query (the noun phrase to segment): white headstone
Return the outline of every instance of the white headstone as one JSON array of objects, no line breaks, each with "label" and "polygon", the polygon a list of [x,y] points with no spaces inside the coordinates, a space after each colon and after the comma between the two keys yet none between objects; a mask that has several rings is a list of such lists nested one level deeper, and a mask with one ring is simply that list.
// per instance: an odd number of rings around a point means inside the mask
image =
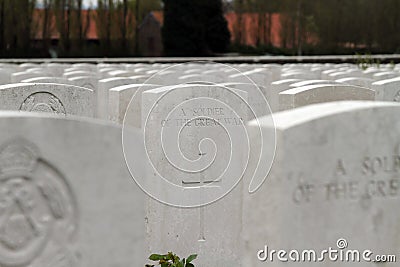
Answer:
[{"label": "white headstone", "polygon": [[11,75],[14,71],[11,69],[6,68],[2,67],[0,70],[0,82],[1,86],[3,84],[7,84],[11,83]]},{"label": "white headstone", "polygon": [[11,83],[17,83],[27,79],[39,77],[47,76],[46,73],[42,72],[29,72],[23,71],[25,72],[20,72],[12,73],[11,76]]},{"label": "white headstone", "polygon": [[68,64],[50,63],[45,65],[47,69],[48,72],[53,74],[53,76],[57,77],[61,77],[63,74],[65,69],[69,68],[71,66]]},{"label": "white headstone", "polygon": [[271,84],[270,95],[268,99],[271,110],[274,112],[279,110],[279,93],[286,90],[290,89],[290,85],[297,82],[303,81],[304,80],[296,79],[283,79],[285,80],[280,80],[272,82]]},{"label": "white headstone", "polygon": [[374,81],[374,80],[370,78],[360,77],[347,77],[349,78],[344,78],[336,80],[336,82],[347,84],[364,87],[368,88],[372,88],[372,84]]},{"label": "white headstone", "polygon": [[21,84],[12,84],[0,86],[0,110],[16,110],[34,112],[47,112],[65,116],[70,115],[93,117],[94,111],[94,94],[92,90],[71,85],[53,84],[49,83],[41,84],[19,83]]},{"label": "white headstone", "polygon": [[309,85],[320,84],[332,84],[336,83],[336,82],[328,80],[306,80],[304,81],[296,82],[292,84],[289,85],[289,88],[293,88],[305,86]]},{"label": "white headstone", "polygon": [[243,76],[244,75],[251,79],[254,83],[258,85],[266,88],[269,89],[272,81],[273,81],[273,76],[272,71],[271,71],[266,68],[256,68],[258,69],[251,70],[246,72],[233,74],[229,77],[229,80],[224,82],[234,82],[236,78],[240,80],[239,81],[243,82],[244,79]]},{"label": "white headstone", "polygon": [[96,117],[99,118],[104,119],[108,119],[108,107],[109,93],[109,89],[120,86],[125,85],[133,84],[137,84],[135,80],[130,78],[120,77],[111,77],[113,78],[108,78],[102,79],[98,81],[98,86],[97,90]]},{"label": "white headstone", "polygon": [[[0,266],[27,266],[31,267],[58,266],[143,266],[146,262],[144,235],[144,194],[133,181],[126,167],[121,149],[121,128],[89,120],[67,119],[51,115],[13,112],[0,112],[0,121]],[[139,133],[131,132],[131,145],[136,147],[142,138]],[[138,150],[138,160],[142,160],[142,155]]]},{"label": "white headstone", "polygon": [[75,70],[77,71],[66,72],[62,75],[66,78],[69,78],[81,76],[88,76],[95,77],[99,77],[99,74],[95,72],[86,71],[80,70]]},{"label": "white headstone", "polygon": [[98,87],[98,80],[96,77],[88,76],[79,76],[75,77],[72,77],[67,80],[77,86],[87,88],[93,90],[96,94]]},{"label": "white headstone", "polygon": [[[398,141],[400,105],[392,103],[372,102],[359,102],[335,102],[309,106],[274,114],[274,120],[276,128],[261,121],[261,127],[277,133],[277,148],[274,165],[266,181],[259,191],[245,198],[243,230],[246,244],[244,261],[246,266],[287,266],[291,263],[296,266],[364,266],[377,266],[378,263],[362,261],[362,253],[366,250],[370,250],[374,253],[367,255],[374,260],[374,255],[397,255],[399,244],[398,240],[400,215],[397,211],[400,199],[399,181],[400,165],[400,153]],[[346,254],[357,249],[362,262],[348,262],[341,260],[330,260],[328,255],[322,253],[330,248],[340,252],[332,253],[333,257],[339,257],[341,251]],[[259,124],[254,121],[249,124],[249,131],[257,131]],[[287,258],[288,262],[279,260],[277,252],[283,250],[279,257]],[[308,255],[316,261],[301,261],[302,257],[308,259]],[[271,258],[272,250],[276,250],[272,263]],[[262,259],[268,257],[265,261],[258,260],[258,255]],[[317,253],[309,255],[311,249]],[[295,250],[300,254],[290,252]],[[299,260],[294,262],[299,254]]]},{"label": "white headstone", "polygon": [[[246,145],[243,124],[247,107],[243,98],[247,94],[217,86],[192,84],[153,89],[144,92],[142,116],[148,159],[153,165],[148,167],[148,183],[154,182],[153,189],[157,198],[176,207],[169,206],[152,199],[148,199],[147,212],[147,235],[149,253],[154,253],[171,250],[180,255],[199,254],[196,264],[205,267],[218,266],[223,267],[236,266],[240,259],[241,248],[238,242],[241,238],[241,202],[242,188],[241,183],[232,190],[232,186],[239,182],[247,156],[243,148]],[[222,197],[219,201],[200,208],[181,208],[201,205]],[[165,187],[165,180],[169,182]]]},{"label": "white headstone", "polygon": [[117,123],[122,124],[129,104],[131,105],[129,118],[130,119],[126,121],[126,125],[133,126],[131,127],[141,128],[142,93],[147,90],[149,90],[158,87],[157,85],[141,84],[129,84],[111,88],[109,91],[108,104],[109,120]]},{"label": "white headstone", "polygon": [[372,89],[376,91],[376,100],[381,101],[391,101],[400,102],[400,77],[396,77],[398,78],[395,78],[379,81],[372,83]]},{"label": "white headstone", "polygon": [[279,94],[279,104],[280,110],[285,110],[299,107],[312,104],[327,102],[346,100],[375,100],[375,92],[371,89],[355,86],[346,85],[330,84],[317,84],[315,85],[311,85],[300,87],[295,88],[284,91]]},{"label": "white headstone", "polygon": [[254,118],[264,116],[271,113],[269,105],[270,92],[271,90],[261,86],[249,83],[224,83],[220,85],[230,88],[241,90],[247,92],[248,98],[247,98],[250,111],[249,118],[253,119]]},{"label": "white headstone", "polygon": [[393,78],[400,77],[400,73],[393,71],[383,71],[381,72],[375,73],[372,78],[378,81],[380,80],[389,79]]}]

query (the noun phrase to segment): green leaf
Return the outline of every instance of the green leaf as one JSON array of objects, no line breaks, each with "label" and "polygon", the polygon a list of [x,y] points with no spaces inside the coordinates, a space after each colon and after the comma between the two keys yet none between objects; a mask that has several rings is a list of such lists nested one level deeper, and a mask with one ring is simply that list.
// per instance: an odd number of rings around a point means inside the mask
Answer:
[{"label": "green leaf", "polygon": [[180,259],[177,255],[174,254],[173,257],[174,257],[173,262],[175,263],[179,263]]},{"label": "green leaf", "polygon": [[168,252],[167,256],[166,254],[166,259],[173,261],[174,261],[174,256],[175,256],[172,252]]},{"label": "green leaf", "polygon": [[186,261],[186,259],[184,258],[179,262],[178,266],[181,267],[185,267]]},{"label": "green leaf", "polygon": [[165,259],[166,255],[153,254],[148,258],[153,261],[158,261],[164,259]]},{"label": "green leaf", "polygon": [[190,255],[187,259],[187,263],[189,263],[193,261],[193,260],[197,258],[197,254],[192,254],[194,255]]},{"label": "green leaf", "polygon": [[[187,259],[183,258],[182,260],[175,254],[171,252],[167,252],[169,253],[164,255],[158,254],[152,254],[149,258],[150,260],[155,261],[159,261],[158,264],[162,267],[194,267],[194,265],[190,262],[197,258],[197,254],[190,255]],[[146,265],[146,267],[154,267],[154,265]]]}]

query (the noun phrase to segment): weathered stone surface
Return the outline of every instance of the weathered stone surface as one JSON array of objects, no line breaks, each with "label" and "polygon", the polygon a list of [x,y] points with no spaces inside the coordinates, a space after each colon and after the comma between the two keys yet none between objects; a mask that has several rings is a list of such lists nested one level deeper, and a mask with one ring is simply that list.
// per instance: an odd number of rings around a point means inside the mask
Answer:
[{"label": "weathered stone surface", "polygon": [[[347,240],[348,244],[347,250],[371,250],[374,255],[396,255],[400,245],[398,241],[400,216],[397,211],[400,199],[399,181],[400,177],[400,154],[398,136],[400,129],[400,105],[386,102],[363,102],[334,102],[308,106],[297,109],[274,114],[275,127],[261,120],[261,127],[277,132],[277,148],[274,165],[265,183],[259,191],[245,198],[244,213],[244,232],[246,248],[245,266],[287,266],[288,262],[278,261],[276,253],[272,263],[270,253],[265,263],[257,260],[257,253],[268,245],[268,250],[286,250],[288,254],[292,250],[315,250],[319,259],[323,250],[331,248],[341,251],[335,243],[341,238]],[[363,261],[347,263],[339,261],[331,262],[325,254],[325,260],[317,262],[318,266],[377,266],[376,263]],[[249,131],[258,130],[258,124],[254,121],[249,124]],[[311,262],[291,262],[297,266],[311,266]],[[287,253],[284,257],[289,258]]]},{"label": "weathered stone surface", "polygon": [[[0,112],[0,266],[42,267],[47,266],[97,266],[101,267],[118,266],[144,266],[146,259],[144,252],[144,195],[131,178],[127,170],[121,150],[121,128],[91,120],[68,119],[48,114],[42,114],[11,112]],[[139,132],[131,132],[131,145],[136,146],[136,142],[142,142]],[[143,159],[137,150],[139,160]]]},{"label": "weathered stone surface", "polygon": [[0,110],[15,110],[35,112],[47,112],[65,116],[66,115],[75,115],[80,116],[93,117],[94,111],[94,94],[92,90],[70,85],[66,85],[46,83],[42,84],[38,83],[22,83],[18,84],[0,85]]},{"label": "weathered stone surface", "polygon": [[372,83],[372,89],[376,91],[376,100],[381,101],[391,101],[400,102],[400,77],[396,78],[379,81]]},{"label": "weathered stone surface", "polygon": [[280,110],[285,110],[299,107],[312,104],[327,102],[346,100],[375,100],[375,91],[370,89],[356,86],[345,85],[325,84],[318,84],[316,85],[312,85],[295,88],[281,92],[279,95],[279,102]]}]

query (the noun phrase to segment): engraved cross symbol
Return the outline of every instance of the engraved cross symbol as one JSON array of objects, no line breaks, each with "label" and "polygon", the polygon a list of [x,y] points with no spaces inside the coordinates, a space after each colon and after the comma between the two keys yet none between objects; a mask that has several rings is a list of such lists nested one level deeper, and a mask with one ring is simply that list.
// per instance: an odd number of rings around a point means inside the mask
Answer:
[{"label": "engraved cross symbol", "polygon": [[[221,182],[221,180],[206,180],[202,179],[199,181],[183,181],[182,179],[182,185],[187,188],[196,187],[202,186],[201,187],[201,192],[203,192],[204,188],[207,188],[218,187]],[[205,207],[203,206],[204,207],[200,207],[199,212],[199,226],[200,230],[198,242],[204,242],[206,241],[205,237],[205,233],[204,216]],[[202,197],[202,193],[200,193],[201,198]]]}]

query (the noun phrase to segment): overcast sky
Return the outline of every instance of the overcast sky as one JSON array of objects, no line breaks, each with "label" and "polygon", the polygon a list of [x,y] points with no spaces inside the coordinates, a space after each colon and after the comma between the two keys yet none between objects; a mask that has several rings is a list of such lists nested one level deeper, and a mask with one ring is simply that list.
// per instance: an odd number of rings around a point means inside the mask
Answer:
[{"label": "overcast sky", "polygon": [[[90,7],[91,5],[94,6],[97,4],[97,0],[83,0],[83,3],[84,7]],[[37,2],[39,6],[42,4],[43,0],[38,0]]]},{"label": "overcast sky", "polygon": [[91,4],[94,5],[98,2],[94,0],[83,0],[84,4],[85,7],[89,7]]}]

